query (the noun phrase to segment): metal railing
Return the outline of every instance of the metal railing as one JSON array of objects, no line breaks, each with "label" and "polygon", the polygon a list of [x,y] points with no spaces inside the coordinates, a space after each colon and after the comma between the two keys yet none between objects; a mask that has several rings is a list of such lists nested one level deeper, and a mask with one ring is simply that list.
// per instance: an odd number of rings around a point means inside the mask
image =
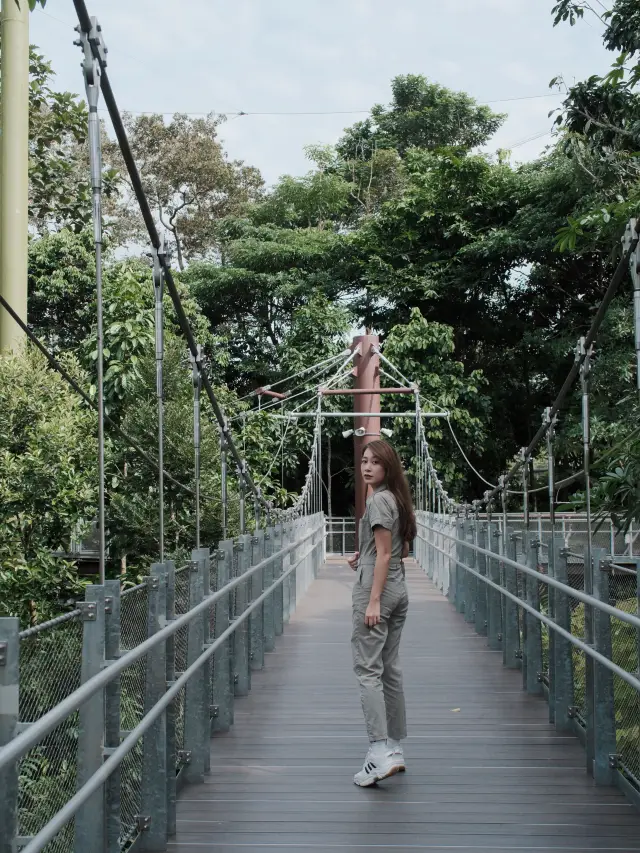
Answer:
[{"label": "metal railing", "polygon": [[334,555],[343,555],[355,552],[356,534],[356,522],[354,517],[328,517],[326,521],[326,553]]},{"label": "metal railing", "polygon": [[[620,532],[610,517],[591,525],[591,538],[594,545],[604,548],[610,556],[633,561],[640,559],[640,544],[638,540],[640,530],[637,524],[632,523],[626,533]],[[566,547],[576,552],[586,545],[589,527],[586,513],[561,513],[555,512],[554,532],[562,534]],[[540,539],[550,534],[552,525],[549,513],[538,513],[530,512],[529,530],[536,532]],[[520,527],[523,522],[523,513],[506,513],[506,526]],[[492,517],[501,531],[505,516],[501,513],[495,513]],[[478,513],[478,519],[486,521],[488,516],[484,513]]]},{"label": "metal railing", "polygon": [[0,853],[51,851],[58,853],[120,853],[123,849],[162,850],[175,830],[176,795],[180,784],[200,781],[209,768],[209,737],[232,726],[234,697],[249,693],[252,670],[258,670],[323,562],[325,542],[325,519],[318,513],[219,543],[217,550],[196,549],[189,564],[176,571],[172,563],[155,564],[144,584],[122,594],[118,580],[88,587],[85,599],[74,612],[35,631],[19,632],[17,618],[0,618]]},{"label": "metal railing", "polygon": [[545,695],[549,704],[549,720],[559,732],[576,734],[586,748],[586,770],[599,785],[618,785],[635,804],[640,807],[640,623],[639,613],[640,589],[635,572],[621,571],[605,548],[593,547],[591,565],[577,552],[567,548],[560,523],[540,538],[534,524],[531,529],[479,519],[464,519],[421,511],[417,513],[418,533],[415,545],[416,561],[479,635],[486,636],[489,648],[501,653],[504,666],[522,671],[523,688],[532,695]]}]

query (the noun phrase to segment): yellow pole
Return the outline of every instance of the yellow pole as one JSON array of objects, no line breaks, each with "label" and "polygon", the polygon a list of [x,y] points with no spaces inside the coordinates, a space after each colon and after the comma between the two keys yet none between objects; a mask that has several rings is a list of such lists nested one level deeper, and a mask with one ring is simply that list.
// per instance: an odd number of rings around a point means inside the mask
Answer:
[{"label": "yellow pole", "polygon": [[[29,0],[2,0],[1,13],[1,56],[0,67],[1,89],[0,140],[0,293],[26,323],[27,317],[28,220],[29,44]],[[16,350],[22,343],[24,335],[5,310],[0,307],[0,350]]]}]

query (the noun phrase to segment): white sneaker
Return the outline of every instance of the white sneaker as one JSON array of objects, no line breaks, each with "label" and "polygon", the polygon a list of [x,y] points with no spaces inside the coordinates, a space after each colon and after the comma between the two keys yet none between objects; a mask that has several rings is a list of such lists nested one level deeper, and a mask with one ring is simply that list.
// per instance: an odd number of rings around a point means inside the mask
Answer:
[{"label": "white sneaker", "polygon": [[391,753],[393,763],[396,768],[396,772],[406,772],[406,767],[403,750],[402,746],[399,741],[392,741],[390,738],[387,743],[389,749]]},{"label": "white sneaker", "polygon": [[383,749],[371,747],[368,752],[362,769],[354,777],[354,782],[357,786],[364,787],[372,786],[377,782],[394,775],[399,772],[399,768],[394,759],[392,752],[390,752],[384,743]]}]

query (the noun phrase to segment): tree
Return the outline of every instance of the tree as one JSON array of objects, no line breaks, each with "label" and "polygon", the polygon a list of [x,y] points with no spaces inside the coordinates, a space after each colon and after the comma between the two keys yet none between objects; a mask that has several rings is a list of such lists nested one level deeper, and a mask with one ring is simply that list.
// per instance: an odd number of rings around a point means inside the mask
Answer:
[{"label": "tree", "polygon": [[347,161],[354,161],[360,158],[370,159],[376,150],[393,149],[403,158],[412,147],[430,150],[442,148],[459,148],[466,151],[486,143],[503,123],[505,116],[494,113],[488,106],[480,106],[466,93],[454,92],[428,80],[422,75],[395,76],[391,84],[393,99],[389,106],[375,105],[371,110],[371,117],[350,127],[337,145],[337,152]]},{"label": "tree", "polygon": [[28,319],[34,331],[54,353],[69,351],[77,352],[89,335],[95,316],[95,257],[92,231],[86,230],[76,233],[67,229],[63,229],[30,241],[28,265]]},{"label": "tree", "polygon": [[295,312],[310,303],[316,296],[331,301],[338,300],[347,288],[340,276],[339,261],[345,245],[344,237],[329,227],[284,227],[278,224],[254,224],[253,218],[259,222],[266,216],[263,206],[259,205],[249,211],[250,218],[223,220],[218,231],[224,259],[223,264],[205,263],[193,264],[181,278],[199,305],[215,333],[226,338],[230,358],[225,369],[225,381],[241,394],[281,377],[281,348],[292,326]]},{"label": "tree", "polygon": [[[69,561],[55,557],[53,551],[68,552],[72,538],[80,538],[93,517],[97,500],[95,417],[66,385],[63,379],[49,369],[39,353],[28,348],[21,354],[0,356],[0,553],[0,611],[18,614],[26,625],[56,614],[69,598],[78,595],[81,585]],[[66,358],[68,369],[80,379],[83,374],[76,360]]]},{"label": "tree", "polygon": [[[207,256],[216,250],[215,224],[221,218],[237,211],[247,202],[258,198],[263,182],[257,169],[227,159],[218,137],[222,117],[191,118],[177,113],[168,123],[158,114],[137,116],[125,114],[123,118],[133,154],[142,178],[144,188],[157,215],[158,224],[169,232],[175,247],[179,269],[184,269],[187,261]],[[122,195],[118,213],[119,221],[113,225],[116,237],[126,243],[146,235],[130,186],[129,192]],[[104,146],[105,161],[124,176],[126,172],[117,143],[106,140]]]},{"label": "tree", "polygon": [[[384,354],[407,377],[418,384],[423,410],[449,412],[450,421],[460,442],[466,447],[467,454],[479,465],[487,432],[486,423],[491,411],[491,402],[487,394],[487,381],[480,370],[474,370],[467,374],[464,366],[455,356],[455,334],[452,328],[436,322],[430,322],[423,317],[418,308],[413,308],[408,324],[397,325],[390,329],[385,343]],[[475,492],[481,484],[468,472],[445,420],[438,418],[424,421],[425,430],[436,465],[452,495],[454,491],[462,498],[470,485]],[[402,448],[407,458],[415,458],[415,422],[396,419],[394,427],[394,444]],[[406,398],[389,397],[386,404],[397,412],[407,410]]]}]

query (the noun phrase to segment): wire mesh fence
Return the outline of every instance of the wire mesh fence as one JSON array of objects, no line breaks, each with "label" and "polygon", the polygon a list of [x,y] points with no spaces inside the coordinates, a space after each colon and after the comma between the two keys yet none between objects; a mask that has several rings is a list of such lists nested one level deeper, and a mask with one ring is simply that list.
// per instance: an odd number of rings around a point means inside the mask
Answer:
[{"label": "wire mesh fence", "polygon": [[[82,653],[82,621],[77,614],[61,623],[25,632],[20,642],[20,655],[19,718],[22,723],[34,723],[80,686]],[[20,762],[19,775],[19,830],[21,835],[29,836],[38,832],[73,795],[76,789],[78,714],[74,713],[42,740],[38,746],[28,752]],[[74,828],[71,822],[47,847],[48,853],[66,853],[73,848]]]},{"label": "wire mesh fence", "polygon": [[[607,742],[608,753],[604,766],[618,767],[640,794],[640,691],[578,646],[585,643],[637,680],[640,676],[640,628],[626,621],[623,614],[639,617],[640,592],[637,573],[640,557],[612,558],[610,534],[595,527],[582,552],[568,546],[575,531],[565,518],[554,527],[543,525],[544,537],[538,542],[535,527],[527,535],[522,523],[507,528],[505,538],[502,525],[489,525],[484,521],[476,522],[417,513],[422,543],[417,550],[422,567],[435,579],[434,569],[442,559],[442,532],[448,533],[455,548],[458,578],[450,596],[465,618],[477,607],[481,591],[480,580],[472,574],[479,565],[472,543],[486,534],[487,547],[494,556],[487,557],[487,575],[519,601],[499,592],[500,608],[491,613],[485,627],[489,642],[502,649],[505,663],[517,667],[521,656],[527,689],[537,692],[527,656],[533,653],[539,681],[548,686],[556,721],[570,730],[574,723],[589,735],[589,726],[598,726],[597,743]],[[527,644],[527,632],[532,624],[524,603],[574,636],[575,643],[538,620],[533,642]],[[553,586],[544,579],[546,574],[575,592]],[[596,600],[616,609],[620,615],[598,608]],[[583,603],[575,594],[593,597],[594,604]],[[528,569],[536,569],[542,577],[533,579]],[[519,656],[510,646],[520,641]],[[486,595],[489,604],[493,593],[490,587]],[[586,558],[591,546],[593,559]],[[516,629],[514,606],[518,612]],[[609,726],[610,734],[602,734]]]},{"label": "wire mesh fence", "polygon": [[[616,748],[620,763],[636,780],[640,780],[640,696],[636,690],[617,676],[613,679],[616,728]],[[640,636],[637,628],[613,616],[611,620],[611,637],[612,659],[616,664],[629,673],[638,674],[640,669],[639,650]],[[608,596],[609,602],[620,610],[638,616],[638,585],[636,572],[608,566],[602,568],[606,571]]]},{"label": "wire mesh fence", "polygon": [[[174,703],[176,750],[176,773],[180,770],[184,763],[184,739],[185,705],[186,692],[184,688],[178,695]],[[175,578],[175,609],[176,617],[189,611],[189,590],[190,576],[189,565],[176,569]],[[187,667],[188,639],[188,627],[184,626],[175,635],[175,673],[178,677]]]},{"label": "wire mesh fence", "polygon": [[[128,755],[121,768],[121,807],[122,835],[124,839],[132,837],[136,832],[138,816],[141,812],[142,800],[142,748],[140,742],[133,751]],[[121,598],[121,648],[123,652],[134,648],[147,638],[148,589],[145,583],[127,591]],[[121,677],[120,722],[122,731],[130,731],[140,722],[144,715],[144,701],[146,678],[146,659],[144,656],[125,670]]]}]

